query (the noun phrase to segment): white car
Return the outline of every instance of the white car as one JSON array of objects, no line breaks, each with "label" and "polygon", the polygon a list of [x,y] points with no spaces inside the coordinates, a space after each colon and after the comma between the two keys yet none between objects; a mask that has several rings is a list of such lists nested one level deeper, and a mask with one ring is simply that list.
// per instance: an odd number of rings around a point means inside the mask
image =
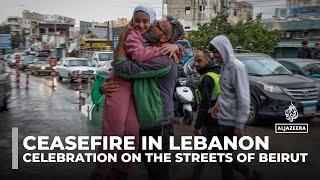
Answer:
[{"label": "white car", "polygon": [[91,62],[94,66],[99,67],[103,66],[106,67],[112,68],[112,65],[111,64],[113,60],[113,52],[110,52],[103,51],[99,52],[94,52],[92,56]]},{"label": "white car", "polygon": [[25,53],[15,53],[11,55],[7,62],[10,67],[16,66],[16,57],[19,56],[20,57],[20,61],[21,63],[24,59],[26,55]]},{"label": "white car", "polygon": [[73,82],[73,81],[78,79],[81,75],[81,79],[84,80],[86,80],[90,78],[93,78],[95,74],[97,69],[90,63],[88,59],[82,58],[70,57],[66,57],[68,58],[63,58],[61,63],[56,67],[56,71],[58,76],[58,80],[60,80],[60,82],[63,78],[67,78],[68,80],[68,82]]}]

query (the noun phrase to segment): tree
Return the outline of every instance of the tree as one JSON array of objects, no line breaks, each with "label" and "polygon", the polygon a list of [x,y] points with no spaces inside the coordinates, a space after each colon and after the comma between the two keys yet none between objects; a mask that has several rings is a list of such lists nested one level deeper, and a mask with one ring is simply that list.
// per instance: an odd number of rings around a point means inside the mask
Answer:
[{"label": "tree", "polygon": [[210,23],[199,26],[198,31],[193,32],[188,38],[193,46],[197,48],[208,45],[212,38],[218,35],[226,35],[230,40],[234,47],[241,47],[247,50],[254,52],[264,53],[270,55],[274,52],[274,48],[280,40],[282,33],[281,31],[271,30],[273,31],[268,30],[260,23],[261,19],[261,14],[257,15],[256,20],[248,20],[246,23],[240,22],[233,26],[227,21],[227,15],[220,14],[216,18],[212,19]]},{"label": "tree", "polygon": [[9,34],[11,30],[10,26],[9,25],[5,25],[4,24],[0,25],[0,34]]}]

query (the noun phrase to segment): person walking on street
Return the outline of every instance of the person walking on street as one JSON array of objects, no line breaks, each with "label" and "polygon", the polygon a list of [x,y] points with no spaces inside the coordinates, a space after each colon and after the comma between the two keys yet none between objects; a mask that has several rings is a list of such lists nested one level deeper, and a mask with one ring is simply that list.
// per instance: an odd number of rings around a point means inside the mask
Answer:
[{"label": "person walking on street", "polygon": [[[217,129],[218,125],[217,120],[212,118],[210,114],[210,110],[216,102],[218,97],[220,93],[219,76],[220,70],[220,66],[214,66],[211,60],[210,52],[206,51],[201,51],[196,53],[195,58],[195,63],[197,71],[200,75],[200,81],[199,88],[197,89],[195,94],[197,103],[199,103],[199,108],[197,118],[194,126],[193,133],[196,137],[197,136],[201,135],[206,137],[208,142],[210,142],[213,136],[217,136]],[[190,180],[196,180],[200,179],[200,176],[203,169],[204,163],[197,163],[193,168],[192,176],[191,176]]]},{"label": "person walking on street", "polygon": [[[218,63],[222,65],[220,76],[220,83],[221,93],[214,107],[211,112],[211,116],[218,119],[218,135],[221,140],[226,136],[231,139],[236,135],[239,139],[242,135],[242,130],[245,126],[248,119],[250,104],[250,94],[248,73],[243,63],[236,58],[235,57],[233,48],[230,41],[226,36],[221,35],[216,37],[210,42],[209,49],[213,54]],[[231,163],[224,162],[220,163],[222,176],[222,180],[233,180],[233,169],[234,169],[241,173],[249,180],[259,179],[260,175],[256,171],[251,169],[242,163],[235,160]],[[224,152],[227,153],[232,153],[232,149]]]}]

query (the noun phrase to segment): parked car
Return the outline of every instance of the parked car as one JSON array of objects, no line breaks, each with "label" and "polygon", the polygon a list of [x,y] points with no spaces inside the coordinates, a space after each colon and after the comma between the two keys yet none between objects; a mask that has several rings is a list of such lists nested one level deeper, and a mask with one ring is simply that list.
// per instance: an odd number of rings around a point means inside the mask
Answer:
[{"label": "parked car", "polygon": [[96,72],[97,68],[93,67],[93,65],[88,61],[90,60],[83,58],[70,57],[66,58],[63,58],[61,63],[57,66],[56,71],[58,75],[58,80],[60,80],[60,82],[63,78],[67,78],[68,80],[68,82],[72,82],[77,79],[78,79],[78,74],[81,73],[81,78],[82,80],[86,80],[90,78],[93,78]]},{"label": "parked car", "polygon": [[16,65],[16,61],[14,57],[14,55],[11,55],[7,61],[8,66],[11,67],[15,67]]},{"label": "parked car", "polygon": [[319,83],[307,77],[293,74],[292,72],[278,62],[271,58],[271,57],[264,54],[254,53],[240,53],[235,56],[243,62],[247,69],[249,75],[251,96],[250,114],[248,123],[251,124],[255,123],[259,118],[270,117],[285,117],[285,110],[289,107],[291,103],[296,107],[300,118],[308,118],[320,115],[320,108],[319,93],[320,87]]},{"label": "parked car", "polygon": [[9,73],[5,71],[5,66],[4,61],[2,58],[0,61],[0,111],[2,111],[7,110],[8,100],[10,96],[11,92],[10,80]]},{"label": "parked car", "polygon": [[11,67],[15,67],[17,66],[16,62],[16,58],[18,57],[20,58],[20,62],[22,62],[24,59],[26,55],[25,53],[15,53],[11,55],[7,62],[7,64]]},{"label": "parked car", "polygon": [[13,54],[7,54],[5,55],[4,56],[4,61],[7,62],[9,61],[12,55]]},{"label": "parked car", "polygon": [[295,74],[298,74],[312,78],[316,80],[320,81],[320,61],[318,60],[309,59],[295,58],[280,58],[282,59],[277,59],[281,64],[287,68],[292,72]]},{"label": "parked car", "polygon": [[90,61],[95,67],[106,66],[104,67],[109,66],[107,67],[112,68],[112,65],[111,65],[113,58],[113,52],[100,51],[98,52],[94,52],[91,59],[90,60]]},{"label": "parked car", "polygon": [[29,67],[28,66],[29,64],[34,62],[35,60],[35,56],[33,55],[29,55],[25,56],[24,60],[20,62],[22,63],[19,64],[19,68],[21,69],[25,69]]},{"label": "parked car", "polygon": [[36,57],[33,62],[28,64],[27,67],[30,70],[31,74],[36,75],[50,75],[52,71],[52,69],[49,63],[49,62],[48,58],[44,57]]},{"label": "parked car", "polygon": [[[278,62],[267,55],[258,53],[236,53],[235,55],[239,60],[243,62],[247,69],[249,76],[251,100],[250,111],[248,124],[255,124],[259,119],[266,118],[276,118],[285,117],[285,111],[292,103],[296,108],[300,118],[309,118],[320,115],[320,96],[319,92],[320,88],[319,82],[313,80],[307,77],[293,74],[292,72]],[[193,59],[183,66],[188,75],[196,73]]]},{"label": "parked car", "polygon": [[194,57],[194,56],[191,45],[189,41],[185,39],[181,40],[179,40],[175,43],[182,46],[183,46],[187,54],[184,57],[182,61],[182,64],[184,64],[188,62],[188,61]]}]

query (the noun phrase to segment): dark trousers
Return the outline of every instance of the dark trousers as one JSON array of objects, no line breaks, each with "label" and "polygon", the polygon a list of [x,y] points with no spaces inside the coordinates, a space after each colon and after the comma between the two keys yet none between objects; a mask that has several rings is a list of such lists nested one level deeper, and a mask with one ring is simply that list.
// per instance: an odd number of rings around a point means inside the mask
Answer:
[{"label": "dark trousers", "polygon": [[144,153],[169,153],[169,138],[174,135],[173,130],[173,125],[171,124],[167,125],[153,128],[145,130],[140,130],[140,142],[142,142],[141,137],[144,136],[153,136],[156,140],[158,136],[162,136],[162,150],[159,150],[155,149],[151,151],[142,151],[140,147],[140,152],[142,155],[142,159],[145,167],[148,173],[148,180],[170,180],[170,163],[158,162],[147,162],[147,158]]},{"label": "dark trousers", "polygon": [[[233,169],[237,170],[239,172],[245,176],[248,176],[249,171],[249,167],[248,167],[244,164],[239,162],[234,158],[233,157],[233,161],[230,163],[224,162],[220,163],[221,168],[222,178],[224,180],[233,180]],[[226,136],[232,139],[234,132],[234,127],[230,126],[219,125],[218,128],[218,133],[219,139],[222,145],[222,147],[224,147],[223,142],[223,137]],[[223,153],[231,153],[234,151],[232,150],[226,150],[228,151],[223,151]],[[236,156],[232,156],[234,157]]]}]

